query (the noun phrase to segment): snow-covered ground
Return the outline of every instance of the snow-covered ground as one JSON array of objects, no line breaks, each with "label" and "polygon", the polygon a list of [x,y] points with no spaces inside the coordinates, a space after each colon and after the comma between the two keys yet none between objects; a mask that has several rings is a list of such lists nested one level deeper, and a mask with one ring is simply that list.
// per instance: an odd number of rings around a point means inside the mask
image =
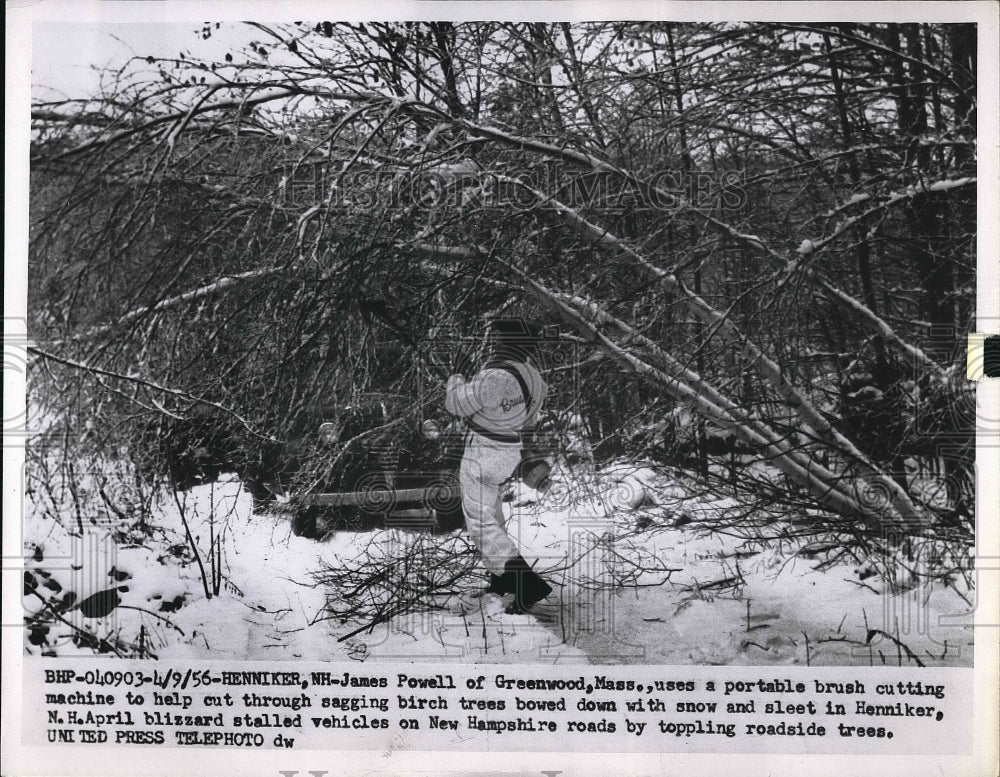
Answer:
[{"label": "snow-covered ground", "polygon": [[[26,544],[34,593],[24,596],[27,615],[41,613],[46,601],[64,604],[27,631],[26,650],[55,656],[94,650],[71,636],[77,628],[94,634],[125,654],[169,658],[337,661],[411,660],[490,663],[835,664],[972,665],[971,591],[934,584],[891,593],[859,563],[818,568],[819,562],[785,546],[773,550],[706,527],[735,504],[731,499],[708,497],[680,474],[622,465],[596,473],[562,472],[545,497],[523,487],[506,502],[511,529],[528,561],[555,585],[555,592],[529,615],[507,615],[500,597],[472,595],[483,579],[471,574],[462,593],[435,598],[438,610],[400,616],[341,640],[365,623],[323,618],[328,586],[315,584],[316,573],[358,556],[372,543],[407,542],[391,532],[337,532],[321,542],[293,536],[283,516],[251,513],[252,500],[233,476],[162,501],[155,512],[158,530],[135,541],[113,541],[96,529],[74,540],[53,520],[32,519],[30,502]],[[80,601],[91,614],[115,598],[121,603],[105,617],[82,617]],[[187,548],[181,510],[200,551],[200,565]],[[221,554],[212,565],[208,548],[212,535]],[[458,538],[442,536],[431,541],[444,544]]]}]

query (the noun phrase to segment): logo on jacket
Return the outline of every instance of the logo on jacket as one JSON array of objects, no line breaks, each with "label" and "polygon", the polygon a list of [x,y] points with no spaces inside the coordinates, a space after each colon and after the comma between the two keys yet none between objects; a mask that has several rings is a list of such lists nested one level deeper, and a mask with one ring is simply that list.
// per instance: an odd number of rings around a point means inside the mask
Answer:
[{"label": "logo on jacket", "polygon": [[523,397],[516,400],[503,399],[500,404],[502,409],[505,414],[517,406],[525,403],[525,399]]}]

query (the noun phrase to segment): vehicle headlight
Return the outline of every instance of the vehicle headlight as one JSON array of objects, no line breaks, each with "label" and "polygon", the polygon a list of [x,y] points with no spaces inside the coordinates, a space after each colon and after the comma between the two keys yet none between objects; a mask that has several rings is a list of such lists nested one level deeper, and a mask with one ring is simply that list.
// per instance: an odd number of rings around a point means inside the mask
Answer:
[{"label": "vehicle headlight", "polygon": [[336,423],[326,422],[319,426],[318,433],[321,442],[328,444],[331,444],[336,442],[339,436],[339,430]]},{"label": "vehicle headlight", "polygon": [[428,419],[423,422],[421,429],[423,435],[426,439],[433,440],[437,440],[442,435],[442,430],[439,424],[435,421],[431,419]]}]

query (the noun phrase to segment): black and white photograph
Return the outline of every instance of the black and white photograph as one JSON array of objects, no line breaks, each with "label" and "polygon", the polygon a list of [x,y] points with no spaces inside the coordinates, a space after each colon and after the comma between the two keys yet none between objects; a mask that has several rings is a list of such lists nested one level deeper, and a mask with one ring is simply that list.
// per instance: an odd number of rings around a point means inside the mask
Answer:
[{"label": "black and white photograph", "polygon": [[37,20],[31,29],[25,312],[5,365],[24,379],[24,416],[5,422],[5,444],[24,446],[17,520],[22,588],[16,640],[25,663],[57,671],[65,659],[107,659],[150,672],[163,662],[268,662],[275,673],[328,662],[360,678],[401,662],[423,677],[459,665],[494,673],[530,666],[716,667],[821,668],[905,670],[919,690],[924,671],[975,666],[983,478],[976,437],[998,430],[977,392],[999,373],[997,339],[982,338],[981,282],[980,25],[973,21],[763,21],[728,19],[566,21],[529,14],[501,21],[316,18],[217,20],[202,21]]}]

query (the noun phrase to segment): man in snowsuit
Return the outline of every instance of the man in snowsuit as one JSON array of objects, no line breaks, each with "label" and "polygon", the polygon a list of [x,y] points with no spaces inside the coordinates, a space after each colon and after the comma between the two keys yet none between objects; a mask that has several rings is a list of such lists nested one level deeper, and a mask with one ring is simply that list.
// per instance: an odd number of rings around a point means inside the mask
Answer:
[{"label": "man in snowsuit", "polygon": [[533,428],[540,413],[548,388],[530,358],[537,354],[538,336],[534,327],[520,320],[499,320],[492,323],[493,358],[467,382],[461,374],[452,375],[447,381],[445,405],[447,412],[465,419],[468,429],[460,472],[462,502],[468,532],[479,550],[491,578],[486,593],[514,593],[514,601],[506,608],[509,613],[524,612],[552,592],[551,587],[529,567],[505,529],[500,494],[501,485],[513,475],[521,461],[522,432]]}]

